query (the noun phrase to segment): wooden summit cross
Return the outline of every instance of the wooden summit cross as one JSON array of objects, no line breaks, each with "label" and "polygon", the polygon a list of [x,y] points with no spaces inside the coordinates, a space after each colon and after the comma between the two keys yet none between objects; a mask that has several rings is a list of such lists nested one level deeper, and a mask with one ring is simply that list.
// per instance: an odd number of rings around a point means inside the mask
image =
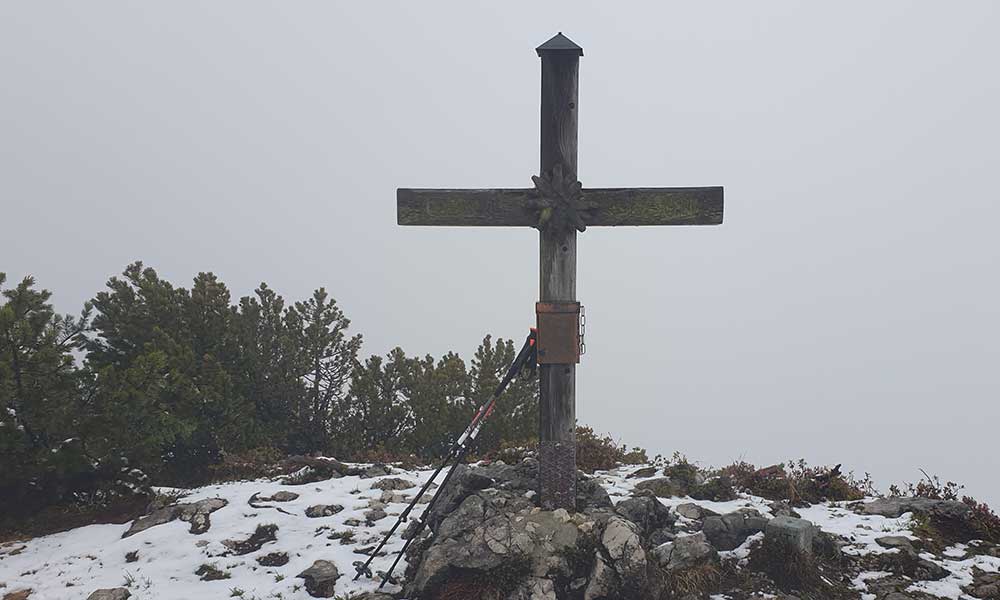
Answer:
[{"label": "wooden summit cross", "polygon": [[583,188],[577,179],[578,69],[583,50],[560,32],[535,50],[541,59],[541,99],[540,176],[533,176],[534,189],[397,189],[397,216],[399,225],[436,226],[532,226],[540,231],[540,300],[537,305],[540,402],[539,437],[539,489],[543,509],[574,508],[576,495],[575,394],[575,366],[579,361],[579,304],[576,299],[576,260],[577,234],[590,226],[713,225],[723,222],[723,188]]}]

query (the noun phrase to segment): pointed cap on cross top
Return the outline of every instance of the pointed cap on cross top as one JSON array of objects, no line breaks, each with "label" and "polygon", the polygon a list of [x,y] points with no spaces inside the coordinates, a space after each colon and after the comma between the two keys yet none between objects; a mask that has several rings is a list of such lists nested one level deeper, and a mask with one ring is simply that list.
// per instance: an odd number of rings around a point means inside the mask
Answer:
[{"label": "pointed cap on cross top", "polygon": [[562,32],[558,32],[557,34],[537,48],[536,51],[540,57],[544,53],[575,54],[579,56],[583,56],[583,49],[571,40],[562,34]]}]

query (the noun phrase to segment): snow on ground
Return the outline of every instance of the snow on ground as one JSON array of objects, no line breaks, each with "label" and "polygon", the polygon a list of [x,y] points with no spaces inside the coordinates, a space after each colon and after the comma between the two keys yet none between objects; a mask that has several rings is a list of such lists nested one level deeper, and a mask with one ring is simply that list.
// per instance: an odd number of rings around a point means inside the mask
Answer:
[{"label": "snow on ground", "polygon": [[851,545],[842,549],[845,553],[854,555],[879,554],[892,551],[879,546],[874,540],[887,536],[902,536],[912,539],[916,539],[910,528],[912,516],[908,513],[898,518],[889,518],[877,515],[857,515],[847,507],[845,502],[832,502],[796,509],[800,516],[821,527],[823,531],[838,535],[850,541]]},{"label": "snow on ground", "polygon": [[[336,586],[338,594],[374,590],[378,581],[363,579],[355,582],[353,562],[368,558],[354,551],[377,543],[406,505],[392,502],[385,509],[389,516],[368,527],[363,514],[383,493],[371,485],[386,477],[364,479],[350,476],[295,487],[268,480],[234,482],[189,490],[182,503],[209,498],[226,498],[228,505],[211,514],[211,529],[202,535],[191,535],[188,522],[173,521],[122,539],[128,525],[94,525],[0,547],[0,593],[32,587],[32,600],[85,600],[94,589],[128,585],[136,600],[191,600],[227,598],[241,592],[244,600],[305,600],[309,597],[296,575],[320,558],[335,562],[342,575]],[[891,534],[912,537],[909,514],[896,519],[858,515],[841,503],[825,503],[798,510],[802,517],[851,542],[844,550],[857,555],[886,552],[874,539]],[[1000,559],[981,556],[968,557],[962,544],[947,550],[942,558],[925,555],[953,573],[942,581],[916,583],[911,589],[957,600],[967,598],[959,589],[970,582],[973,565],[988,571],[1000,571]],[[223,540],[245,540],[259,524],[278,524],[277,540],[246,556],[227,556]],[[771,517],[768,500],[744,494],[739,499],[728,502],[699,501],[688,498],[660,498],[670,508],[689,501],[721,514],[749,507]],[[639,467],[624,467],[595,474],[616,503],[628,496],[640,478],[626,478]],[[273,509],[251,507],[246,503],[254,493],[267,497],[280,490],[292,491],[301,495],[291,502],[267,502],[292,514],[285,514]],[[340,504],[346,508],[336,515],[318,518],[304,517],[306,507],[317,504]],[[282,567],[261,567],[255,558],[275,551],[286,551],[291,561]],[[387,547],[389,554],[374,561],[373,571],[387,568],[404,542],[397,533]],[[230,574],[228,579],[202,582],[194,572],[205,563]],[[431,470],[397,471],[392,474],[421,485],[431,474]],[[867,592],[866,582],[885,576],[881,572],[862,573],[854,582],[859,592]],[[742,560],[759,534],[739,548],[724,554]],[[343,545],[329,533],[353,531],[354,542]],[[138,552],[138,560],[127,563],[126,554]],[[361,526],[347,526],[350,519],[362,520]],[[406,565],[401,562],[396,572],[402,574]],[[402,491],[408,498],[417,488]]]},{"label": "snow on ground", "polygon": [[[365,520],[363,515],[372,499],[378,500],[383,492],[370,486],[384,477],[366,479],[351,476],[304,485],[290,486],[267,480],[226,483],[192,490],[181,502],[191,502],[207,498],[224,498],[229,504],[211,514],[211,529],[203,535],[190,535],[188,523],[176,521],[156,526],[124,539],[120,538],[130,525],[94,525],[39,538],[12,547],[26,546],[18,554],[0,552],[0,592],[33,588],[32,600],[84,600],[94,589],[123,586],[130,578],[130,589],[137,600],[187,600],[228,598],[235,591],[243,590],[245,598],[298,600],[309,598],[296,575],[320,558],[335,562],[343,576],[338,582],[338,593],[375,589],[376,584],[368,580],[351,581],[355,573],[352,563],[368,556],[353,553],[354,549],[375,544],[407,505],[398,503],[389,504],[385,510],[390,516],[372,526],[349,527],[344,524],[349,519]],[[223,539],[246,540],[259,524],[278,524],[277,542],[266,543],[260,550],[244,556],[221,556],[227,552]],[[291,502],[267,502],[293,514],[287,515],[273,509],[254,509],[246,503],[255,492],[267,497],[281,489],[301,494]],[[306,507],[317,504],[340,504],[346,508],[336,515],[318,518],[304,517]],[[288,552],[290,563],[281,567],[260,567],[255,558],[276,551]],[[203,564],[210,564],[230,574],[228,579],[202,582],[194,572]],[[393,475],[421,484],[430,476],[431,471],[406,471]],[[355,543],[347,545],[326,537],[331,532],[354,530]],[[390,552],[400,549],[403,543],[397,534],[387,547]],[[376,568],[387,568],[391,555],[375,561]],[[138,551],[138,561],[127,563],[126,554]]]},{"label": "snow on ground", "polygon": [[[928,581],[918,582],[909,587],[908,591],[919,591],[942,597],[951,598],[972,599],[972,596],[961,594],[961,587],[973,583],[972,566],[977,566],[984,571],[991,572],[1000,572],[1000,558],[985,556],[974,556],[966,560],[941,560],[930,554],[925,553],[920,556],[935,562],[951,572],[949,576],[938,581]],[[946,551],[946,555],[953,554]]]}]

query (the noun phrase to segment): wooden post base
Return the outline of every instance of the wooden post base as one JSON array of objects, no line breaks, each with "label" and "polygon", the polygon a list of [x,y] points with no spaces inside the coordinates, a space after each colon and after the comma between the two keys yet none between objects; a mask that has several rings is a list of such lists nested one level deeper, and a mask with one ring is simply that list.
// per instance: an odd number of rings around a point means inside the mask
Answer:
[{"label": "wooden post base", "polygon": [[553,510],[559,508],[563,508],[571,512],[575,511],[576,507],[577,468],[576,463],[576,441],[542,441],[539,445],[539,476],[541,503],[541,507],[546,510]]}]

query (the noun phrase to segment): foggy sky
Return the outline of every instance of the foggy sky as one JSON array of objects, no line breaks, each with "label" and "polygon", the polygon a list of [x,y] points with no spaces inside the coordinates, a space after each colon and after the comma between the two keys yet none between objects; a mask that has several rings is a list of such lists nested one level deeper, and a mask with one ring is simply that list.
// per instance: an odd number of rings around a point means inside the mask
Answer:
[{"label": "foggy sky", "polygon": [[528,187],[538,167],[539,64],[533,48],[560,30],[586,49],[580,68],[580,179],[586,187],[725,185],[726,223],[719,227],[590,229],[579,238],[578,293],[588,312],[587,353],[578,371],[578,417],[584,423],[655,452],[681,451],[706,465],[745,459],[762,465],[797,457],[872,473],[881,485],[920,478],[919,468],[968,484],[968,491],[999,505],[1000,301],[998,224],[1000,8],[992,2],[689,3],[685,4],[228,2],[4,2],[0,4],[0,265],[11,283],[30,273],[53,292],[57,309],[74,313],[128,263],[139,258],[175,283],[187,286],[198,271],[215,271],[239,298],[264,281],[291,300],[325,285],[365,337],[366,355],[401,346],[411,354],[472,353],[486,332],[520,340],[532,323],[537,290],[537,232],[529,229],[400,228],[395,225],[395,187]]}]

